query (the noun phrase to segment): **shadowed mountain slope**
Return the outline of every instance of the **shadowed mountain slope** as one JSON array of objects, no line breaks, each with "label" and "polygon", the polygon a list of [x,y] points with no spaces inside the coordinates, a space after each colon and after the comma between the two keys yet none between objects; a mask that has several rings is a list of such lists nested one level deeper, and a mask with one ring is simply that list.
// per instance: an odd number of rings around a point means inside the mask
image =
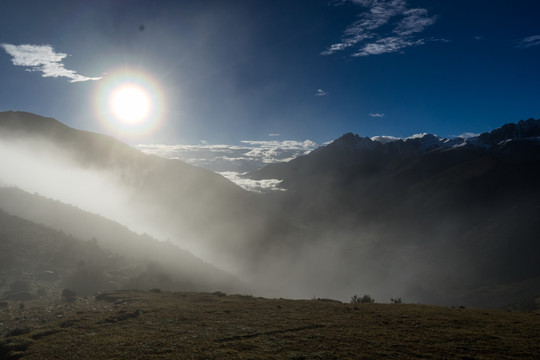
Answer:
[{"label": "shadowed mountain slope", "polygon": [[[287,163],[273,164],[248,175],[252,179],[272,178],[281,180],[286,192],[266,195],[288,210],[294,222],[317,233],[327,233],[329,237],[345,237],[349,246],[365,243],[369,239],[374,239],[367,258],[357,254],[358,261],[377,261],[378,279],[398,279],[401,284],[413,278],[416,285],[409,288],[408,293],[422,293],[436,302],[460,297],[463,289],[524,281],[540,277],[540,140],[540,120],[529,120],[505,126],[475,138],[449,140],[430,135],[384,143],[348,133],[328,145]],[[537,280],[528,295],[540,294]]]}]

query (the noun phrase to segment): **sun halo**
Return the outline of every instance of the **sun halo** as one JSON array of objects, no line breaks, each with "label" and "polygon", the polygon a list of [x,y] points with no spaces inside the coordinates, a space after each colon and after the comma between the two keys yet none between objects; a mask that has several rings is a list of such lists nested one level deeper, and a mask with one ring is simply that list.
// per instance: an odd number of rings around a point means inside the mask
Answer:
[{"label": "sun halo", "polygon": [[149,73],[139,70],[129,69],[110,73],[100,81],[93,95],[94,109],[101,125],[106,129],[106,133],[127,141],[139,139],[152,133],[160,127],[164,117],[166,103],[165,94],[160,84]]}]

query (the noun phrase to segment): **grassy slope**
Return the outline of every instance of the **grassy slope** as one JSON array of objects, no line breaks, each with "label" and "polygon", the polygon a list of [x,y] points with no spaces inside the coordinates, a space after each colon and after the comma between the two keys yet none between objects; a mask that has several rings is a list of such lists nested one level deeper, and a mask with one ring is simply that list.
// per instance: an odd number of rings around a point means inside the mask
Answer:
[{"label": "grassy slope", "polygon": [[10,303],[7,309],[0,310],[0,319],[4,332],[11,328],[11,334],[0,341],[0,358],[49,359],[265,359],[475,359],[534,359],[540,357],[540,313],[530,313],[399,304],[347,304],[309,300],[264,299],[248,296],[201,293],[182,293],[123,291],[115,291],[93,298],[79,299],[73,303],[54,301],[38,303],[27,302],[23,310],[18,308],[18,304]]}]

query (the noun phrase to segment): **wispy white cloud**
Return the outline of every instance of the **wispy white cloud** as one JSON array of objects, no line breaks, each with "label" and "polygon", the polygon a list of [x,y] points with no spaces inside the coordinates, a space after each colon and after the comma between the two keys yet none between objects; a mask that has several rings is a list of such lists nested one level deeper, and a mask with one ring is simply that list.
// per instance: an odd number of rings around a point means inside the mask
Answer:
[{"label": "wispy white cloud", "polygon": [[384,136],[377,136],[371,137],[371,140],[376,141],[377,141],[384,144],[390,142],[401,140],[403,139],[403,138],[391,136],[386,136],[382,135]]},{"label": "wispy white cloud", "polygon": [[322,89],[317,89],[316,93],[315,91],[315,96],[324,96],[328,95],[328,93]]},{"label": "wispy white cloud", "polygon": [[285,191],[285,189],[279,187],[282,181],[277,179],[271,179],[253,180],[242,177],[243,173],[233,172],[220,172],[221,175],[245,189],[249,191],[258,192],[281,191]]},{"label": "wispy white cloud", "polygon": [[352,55],[355,56],[362,56],[377,55],[381,54],[397,52],[405,48],[424,44],[424,40],[420,39],[413,41],[406,38],[396,37],[386,37],[375,42],[367,44],[361,49],[357,52]]},{"label": "wispy white cloud", "polygon": [[306,155],[319,146],[311,140],[299,141],[288,140],[284,141],[270,140],[244,140],[241,146],[233,145],[212,145],[205,143],[195,145],[139,144],[137,148],[145,153],[171,159],[179,159],[196,166],[205,168],[220,174],[247,190],[261,192],[283,190],[278,186],[282,181],[275,179],[252,180],[241,177],[243,174],[257,170],[269,164],[289,161],[299,156]]},{"label": "wispy white cloud", "polygon": [[481,134],[475,133],[467,132],[457,136],[450,136],[452,137],[456,137],[466,139],[477,137]]},{"label": "wispy white cloud", "polygon": [[426,136],[427,135],[429,134],[427,133],[416,133],[418,134],[414,134],[406,138],[407,139],[420,139]]},{"label": "wispy white cloud", "polygon": [[69,55],[55,52],[52,46],[48,45],[22,45],[0,44],[8,54],[12,56],[12,63],[17,66],[23,66],[27,67],[27,71],[34,71],[41,72],[43,77],[66,77],[72,82],[78,82],[92,80],[98,80],[102,77],[89,77],[79,74],[73,70],[67,70],[61,61]]},{"label": "wispy white cloud", "polygon": [[246,140],[241,142],[243,145],[213,145],[209,144],[189,145],[140,144],[135,147],[148,154],[156,155],[161,157],[179,159],[187,162],[193,165],[202,167],[217,172],[228,172],[232,171],[240,173],[245,173],[259,169],[268,164],[273,163],[289,161],[299,156],[306,155],[320,145],[310,140],[300,141],[284,140],[286,141],[271,140]]},{"label": "wispy white cloud", "polygon": [[[420,33],[436,22],[436,16],[429,16],[426,9],[419,8],[409,9],[405,0],[347,0],[365,9],[358,17],[358,20],[346,28],[340,42],[333,44],[320,54],[329,55],[353,47],[358,49],[351,55],[356,56],[365,56],[396,52],[408,47],[421,45],[425,44],[426,39],[415,38],[416,34]],[[387,29],[387,25],[391,25],[393,31],[385,33],[381,31]]]},{"label": "wispy white cloud", "polygon": [[435,23],[437,16],[429,17],[426,9],[411,9],[403,12],[404,18],[399,22],[397,26],[393,31],[400,36],[406,36],[421,32],[427,27]]},{"label": "wispy white cloud", "polygon": [[375,118],[382,118],[386,115],[383,113],[370,113],[369,116]]},{"label": "wispy white cloud", "polygon": [[281,135],[282,134],[271,133],[267,135],[270,137],[280,137]]},{"label": "wispy white cloud", "polygon": [[522,48],[528,48],[538,46],[540,46],[540,35],[533,35],[535,36],[530,36],[525,38],[518,41],[517,47]]},{"label": "wispy white cloud", "polygon": [[403,141],[410,140],[418,139],[422,139],[427,136],[429,137],[433,137],[437,139],[441,139],[439,136],[435,135],[431,135],[427,133],[419,133],[406,137],[385,136],[387,135],[380,136],[377,136],[371,137],[371,140],[380,142],[384,144],[385,143],[386,143],[403,140]]}]

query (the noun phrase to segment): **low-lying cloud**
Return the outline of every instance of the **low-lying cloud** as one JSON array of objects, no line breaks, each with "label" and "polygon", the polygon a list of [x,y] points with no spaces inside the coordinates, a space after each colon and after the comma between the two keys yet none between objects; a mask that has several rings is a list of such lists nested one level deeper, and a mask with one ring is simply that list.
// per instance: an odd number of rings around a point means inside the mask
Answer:
[{"label": "low-lying cloud", "polygon": [[79,82],[93,80],[100,80],[102,77],[90,77],[79,74],[75,71],[66,69],[61,61],[69,55],[63,53],[55,52],[52,46],[48,45],[31,45],[27,44],[19,45],[5,44],[0,44],[8,54],[12,56],[12,63],[16,66],[22,66],[27,67],[26,71],[35,72],[41,72],[43,77],[66,77],[72,82]]},{"label": "low-lying cloud", "polygon": [[301,141],[287,140],[282,141],[276,140],[243,140],[240,145],[214,145],[203,143],[195,145],[140,144],[135,147],[146,153],[170,159],[179,159],[193,165],[201,167],[221,174],[246,190],[255,191],[265,191],[280,190],[279,185],[281,181],[276,179],[254,180],[241,178],[241,175],[257,170],[269,164],[289,161],[299,156],[307,155],[320,145],[310,140]]},{"label": "low-lying cloud", "polygon": [[241,177],[242,174],[237,172],[220,172],[221,175],[245,189],[249,191],[258,192],[280,191],[284,191],[286,190],[280,187],[282,180],[276,179],[270,179],[254,180]]},{"label": "low-lying cloud", "polygon": [[275,140],[243,140],[241,145],[229,145],[219,144],[215,145],[203,143],[196,145],[136,144],[136,148],[146,153],[170,159],[179,159],[193,165],[205,168],[215,172],[220,172],[231,171],[244,173],[257,170],[269,164],[289,161],[299,156],[306,155],[319,146],[311,140],[299,141],[287,140],[283,141]]}]

